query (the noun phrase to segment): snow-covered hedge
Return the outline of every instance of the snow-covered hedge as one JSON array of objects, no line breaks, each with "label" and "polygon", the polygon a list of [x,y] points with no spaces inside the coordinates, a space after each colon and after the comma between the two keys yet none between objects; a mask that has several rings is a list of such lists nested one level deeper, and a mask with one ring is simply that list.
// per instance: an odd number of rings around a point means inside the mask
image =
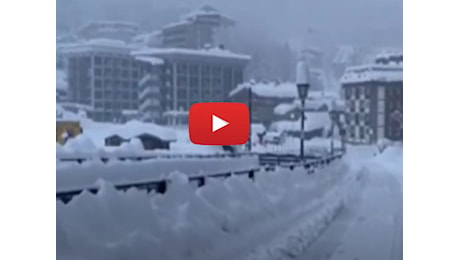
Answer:
[{"label": "snow-covered hedge", "polygon": [[309,232],[311,239],[318,233],[342,205],[343,195],[339,188],[345,176],[341,162],[337,162],[328,169],[323,169],[313,175],[306,174],[305,170],[300,168],[296,170],[279,169],[274,172],[261,172],[257,174],[254,182],[244,176],[233,176],[224,180],[220,179],[210,179],[205,186],[195,189],[188,183],[186,175],[179,173],[171,173],[172,182],[165,194],[148,194],[144,191],[130,190],[123,192],[116,191],[111,183],[99,180],[100,191],[95,195],[85,192],[66,204],[57,201],[57,259],[135,259],[139,260],[146,259],[244,259],[251,255],[274,255],[274,251],[254,250],[260,242],[267,242],[287,231],[285,226],[290,226],[303,217],[312,217]]}]

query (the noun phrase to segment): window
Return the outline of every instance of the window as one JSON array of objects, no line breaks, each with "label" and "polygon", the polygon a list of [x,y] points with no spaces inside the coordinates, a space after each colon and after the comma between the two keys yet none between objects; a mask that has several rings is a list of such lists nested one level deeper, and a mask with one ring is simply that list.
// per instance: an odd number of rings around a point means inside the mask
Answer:
[{"label": "window", "polygon": [[359,129],[359,135],[360,139],[364,139],[365,137],[365,130],[363,126],[360,126]]},{"label": "window", "polygon": [[210,73],[210,67],[208,66],[203,66],[202,69],[202,73],[206,75],[209,75]]},{"label": "window", "polygon": [[220,87],[222,82],[221,83],[221,79],[219,78],[214,78],[212,81],[213,88],[214,87]]},{"label": "window", "polygon": [[102,74],[102,70],[100,68],[96,68],[94,72],[95,76],[101,76]]},{"label": "window", "polygon": [[354,119],[356,124],[360,123],[359,122],[359,114],[355,114],[355,118]]},{"label": "window", "polygon": [[129,61],[127,59],[123,59],[122,62],[122,67],[127,67],[129,65]]},{"label": "window", "polygon": [[191,74],[196,75],[198,74],[198,66],[194,65],[190,65],[189,68]]},{"label": "window", "polygon": [[370,123],[370,115],[369,114],[365,114],[365,121],[366,125],[369,125]]},{"label": "window", "polygon": [[105,103],[105,108],[108,109],[112,109],[112,103],[108,102],[109,103]]},{"label": "window", "polygon": [[138,93],[136,92],[131,92],[131,98],[134,99],[138,99]]},{"label": "window", "polygon": [[177,90],[177,94],[178,98],[185,99],[187,96],[187,90],[183,88],[181,88]]},{"label": "window", "polygon": [[95,80],[95,87],[98,88],[102,87],[102,83],[101,80]]},{"label": "window", "polygon": [[97,65],[101,65],[102,63],[102,58],[97,56],[95,58],[95,64]]},{"label": "window", "polygon": [[213,77],[220,77],[221,75],[222,70],[221,67],[214,67],[212,70]]},{"label": "window", "polygon": [[132,72],[132,76],[133,78],[137,78],[139,75],[138,71],[137,70],[133,70]]},{"label": "window", "polygon": [[199,86],[198,82],[198,78],[196,78],[192,77],[191,79],[190,77],[190,87],[193,88],[197,88]]},{"label": "window", "polygon": [[210,87],[210,79],[208,78],[203,78],[202,81],[202,87],[206,87],[204,88]]},{"label": "window", "polygon": [[178,86],[185,87],[187,86],[187,78],[184,76],[179,76],[177,82]]},{"label": "window", "polygon": [[102,91],[95,91],[95,98],[100,99],[98,98],[102,98]]},{"label": "window", "polygon": [[187,65],[185,64],[180,64],[177,69],[177,73],[180,74],[186,74],[187,72]]},{"label": "window", "polygon": [[124,79],[125,78],[129,77],[129,71],[125,69],[125,70],[122,71],[122,75]]}]

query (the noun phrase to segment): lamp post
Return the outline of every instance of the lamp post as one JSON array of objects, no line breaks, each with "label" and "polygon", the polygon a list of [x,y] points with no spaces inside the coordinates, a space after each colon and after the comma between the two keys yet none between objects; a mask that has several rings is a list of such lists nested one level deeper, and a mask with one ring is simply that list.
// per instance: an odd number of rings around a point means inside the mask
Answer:
[{"label": "lamp post", "polygon": [[301,122],[300,145],[300,159],[303,160],[304,158],[304,140],[305,118],[305,101],[308,95],[308,90],[310,86],[309,79],[309,69],[306,62],[302,60],[297,63],[296,78],[296,82],[299,98],[301,102]]},{"label": "lamp post", "polygon": [[249,125],[250,123],[248,146],[248,151],[251,152],[252,148],[252,86],[249,87],[248,97],[249,101],[248,99],[249,118]]}]

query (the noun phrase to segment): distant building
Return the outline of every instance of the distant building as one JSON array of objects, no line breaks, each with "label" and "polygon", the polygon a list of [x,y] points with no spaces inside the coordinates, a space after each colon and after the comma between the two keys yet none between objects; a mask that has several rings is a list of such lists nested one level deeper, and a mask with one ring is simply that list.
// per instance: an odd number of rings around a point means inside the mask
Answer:
[{"label": "distant building", "polygon": [[86,24],[77,30],[76,34],[80,40],[102,39],[100,38],[118,40],[126,42],[130,42],[133,37],[139,34],[140,30],[138,26],[134,23],[121,21],[94,21]]},{"label": "distant building", "polygon": [[[138,50],[132,53],[139,61],[143,61],[144,78],[140,83],[141,87],[140,94],[140,111],[144,120],[149,121],[166,121],[165,117],[171,117],[175,115],[182,117],[183,112],[188,110],[191,105],[198,102],[205,102],[228,101],[228,93],[243,81],[244,70],[250,59],[248,55],[236,54],[224,49],[205,49],[199,50],[172,48],[154,49]],[[161,114],[161,120],[157,112],[158,107]]]},{"label": "distant building", "polygon": [[141,76],[141,62],[137,61],[130,54],[133,48],[119,41],[104,39],[97,39],[85,42],[68,45],[61,51],[66,58],[66,67],[68,87],[68,100],[74,103],[89,106],[88,116],[96,121],[108,121],[121,120],[123,110],[138,110],[138,83]]},{"label": "distant building", "polygon": [[391,53],[377,56],[372,64],[352,67],[347,68],[341,80],[346,104],[346,120],[345,118],[347,141],[354,143],[374,143],[380,139],[386,138],[392,140],[402,140],[402,123],[403,101],[403,57],[402,53]]},{"label": "distant building", "polygon": [[217,31],[223,28],[231,26],[235,23],[233,20],[220,14],[216,9],[208,5],[206,5],[201,8],[186,15],[178,22],[172,23],[165,26],[161,29],[163,47],[187,48],[194,49],[202,49],[207,45],[212,46],[216,45],[215,39]]}]

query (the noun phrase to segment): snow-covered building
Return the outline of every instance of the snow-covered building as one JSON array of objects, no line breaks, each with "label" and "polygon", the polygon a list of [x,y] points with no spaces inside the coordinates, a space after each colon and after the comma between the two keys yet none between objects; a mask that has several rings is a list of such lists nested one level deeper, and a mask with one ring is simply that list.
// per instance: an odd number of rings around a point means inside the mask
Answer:
[{"label": "snow-covered building", "polygon": [[[250,59],[250,56],[234,53],[221,48],[214,48],[197,50],[193,49],[169,48],[153,48],[135,51],[131,54],[138,60],[143,62],[144,77],[141,81],[142,87],[140,91],[140,111],[143,115],[143,118],[148,121],[157,121],[157,108],[162,113],[170,111],[187,111],[192,104],[199,102],[208,102],[227,101],[229,92],[243,81],[244,70]],[[163,98],[158,99],[159,96]]]},{"label": "snow-covered building", "polygon": [[111,121],[118,120],[121,116],[121,111],[126,110],[138,110],[138,83],[141,77],[141,62],[137,60],[129,53],[135,48],[121,41],[106,39],[95,39],[84,42],[66,45],[62,52],[66,59],[66,68],[68,87],[68,101],[88,106],[91,108],[88,112],[89,117],[97,121]]},{"label": "snow-covered building", "polygon": [[219,11],[208,5],[206,5],[181,17],[181,20],[164,26],[161,30],[163,47],[185,48],[200,49],[208,45],[214,46],[216,43],[215,39],[217,31],[227,27],[232,26],[235,22],[231,19],[219,13]]},{"label": "snow-covered building", "polygon": [[[402,140],[403,84],[403,53],[396,53],[378,54],[373,63],[365,65],[351,67],[347,68],[341,80],[346,106],[346,127],[347,141],[355,143],[374,143],[381,139],[386,138],[392,140]],[[400,114],[400,117],[394,116]]]},{"label": "snow-covered building", "polygon": [[110,39],[123,41],[128,43],[135,36],[139,34],[140,30],[138,25],[134,23],[130,22],[122,21],[94,21],[86,24],[77,30],[76,34],[80,40],[102,39]]}]

